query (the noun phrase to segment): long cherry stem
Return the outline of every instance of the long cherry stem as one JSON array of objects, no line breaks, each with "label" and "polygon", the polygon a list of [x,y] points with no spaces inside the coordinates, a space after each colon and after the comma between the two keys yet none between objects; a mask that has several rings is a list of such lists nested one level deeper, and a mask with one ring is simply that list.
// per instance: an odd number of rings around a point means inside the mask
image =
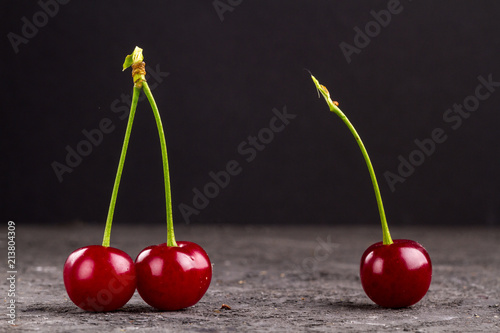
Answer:
[{"label": "long cherry stem", "polygon": [[321,85],[314,76],[311,76],[318,90],[324,97],[331,111],[339,116],[347,126],[355,138],[360,148],[366,163],[371,178],[377,202],[381,222],[383,235],[383,244],[388,245],[393,243],[389,230],[381,196],[376,176],[367,151],[360,137],[352,124],[338,106],[338,103],[332,101],[329,93],[325,86]]},{"label": "long cherry stem", "polygon": [[172,202],[171,195],[171,190],[168,159],[167,148],[165,136],[161,119],[159,111],[153,96],[149,87],[146,81],[142,82],[144,92],[148,99],[152,107],[158,130],[160,141],[162,155],[163,171],[164,175],[165,191],[166,205],[167,227],[167,246],[178,246],[175,239],[173,224]]},{"label": "long cherry stem", "polygon": [[352,124],[342,111],[337,107],[340,114],[336,112],[348,127],[351,132],[355,138],[360,148],[368,168],[371,179],[376,197],[378,208],[382,226],[383,236],[383,244],[387,245],[393,243],[389,230],[382,200],[376,176],[370,159],[367,151],[360,137]]},{"label": "long cherry stem", "polygon": [[102,246],[109,247],[110,245],[110,238],[113,218],[117,197],[119,187],[127,151],[133,123],[136,109],[141,89],[134,87],[131,107],[130,111],[121,153],[119,161],[118,168],[116,175],[113,189],[109,208],[106,223],[105,230],[103,238]]}]

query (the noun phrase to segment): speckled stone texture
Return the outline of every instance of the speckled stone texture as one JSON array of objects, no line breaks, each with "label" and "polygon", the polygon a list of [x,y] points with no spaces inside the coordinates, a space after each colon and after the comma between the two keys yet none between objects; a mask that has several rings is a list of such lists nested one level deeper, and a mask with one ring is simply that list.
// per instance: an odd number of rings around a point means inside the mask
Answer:
[{"label": "speckled stone texture", "polygon": [[[418,332],[500,332],[500,228],[477,228],[391,227],[392,238],[406,238],[418,241],[428,250],[433,262],[433,278],[429,292],[418,305],[403,309],[383,309],[372,303],[364,294],[359,279],[359,261],[363,251],[371,244],[382,239],[379,227],[310,226],[306,227],[291,226],[249,227],[225,225],[177,225],[176,230],[177,240],[188,240],[200,244],[208,253],[214,265],[214,272],[211,286],[200,302],[192,308],[174,312],[163,312],[155,310],[142,301],[137,292],[124,308],[110,313],[90,313],[80,310],[68,299],[63,285],[62,268],[66,257],[74,250],[82,246],[101,243],[104,226],[91,225],[80,223],[38,227],[17,222],[16,231],[18,271],[16,285],[17,293],[16,326],[12,327],[7,323],[7,316],[3,315],[0,331],[25,332],[250,332],[385,332],[403,331]],[[161,224],[152,226],[139,223],[135,226],[121,225],[117,220],[112,233],[112,246],[122,249],[134,259],[143,247],[166,241],[166,227]],[[3,282],[3,295],[7,299],[7,283]],[[1,245],[6,258],[6,243],[3,239]],[[220,308],[224,304],[231,308]]]}]

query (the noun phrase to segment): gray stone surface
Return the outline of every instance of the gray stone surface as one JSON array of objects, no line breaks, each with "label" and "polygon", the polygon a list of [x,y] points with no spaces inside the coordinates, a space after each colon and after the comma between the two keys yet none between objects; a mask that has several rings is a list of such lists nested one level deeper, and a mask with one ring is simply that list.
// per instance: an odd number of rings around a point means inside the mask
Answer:
[{"label": "gray stone surface", "polygon": [[[426,247],[433,261],[433,280],[429,291],[422,301],[413,307],[395,310],[379,308],[364,295],[358,275],[358,267],[361,254],[370,244],[380,240],[381,232],[377,225],[370,227],[256,227],[181,225],[176,227],[176,239],[193,241],[205,248],[214,265],[213,280],[208,292],[196,306],[184,310],[173,312],[160,312],[146,305],[136,293],[124,308],[110,313],[88,313],[79,309],[68,299],[63,285],[62,268],[67,256],[78,247],[101,243],[103,227],[76,223],[65,226],[40,227],[17,225],[17,326],[11,328],[4,314],[0,331],[25,332],[185,332],[301,332],[390,332],[399,331],[422,332],[500,332],[500,230],[496,228],[391,228],[393,238],[408,238],[418,241]],[[118,220],[114,226],[111,245],[128,252],[134,260],[141,248],[166,241],[164,224],[154,225],[121,226]],[[5,231],[1,245],[6,256]],[[228,304],[232,309],[221,309],[221,304]],[[2,286],[5,299],[7,293],[4,282]]]}]

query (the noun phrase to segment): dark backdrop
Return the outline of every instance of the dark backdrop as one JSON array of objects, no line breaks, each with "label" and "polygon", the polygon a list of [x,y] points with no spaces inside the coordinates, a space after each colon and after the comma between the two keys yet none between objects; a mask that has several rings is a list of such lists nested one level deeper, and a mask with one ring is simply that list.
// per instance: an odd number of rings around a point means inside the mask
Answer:
[{"label": "dark backdrop", "polygon": [[[143,48],[150,74],[148,78],[165,124],[169,155],[176,223],[216,223],[347,224],[378,223],[378,212],[369,176],[356,142],[340,119],[329,112],[303,68],[310,69],[329,90],[361,134],[376,170],[390,225],[421,224],[499,224],[499,142],[500,65],[498,59],[500,49],[499,2],[487,1],[298,1],[67,1],[43,0],[39,3],[10,1],[2,4],[2,112],[1,129],[2,169],[2,219],[38,223],[82,221],[104,223],[126,125],[125,113],[132,89],[130,71],[120,71],[124,58],[137,45]],[[153,115],[147,102],[139,103],[116,208],[115,221],[161,223],[165,217],[160,148]],[[184,218],[179,209],[180,204],[193,207],[194,188],[202,191],[211,180],[209,173],[222,171],[233,159],[241,171],[217,190],[212,185],[208,204],[200,199],[197,213]],[[276,113],[288,113],[287,125],[277,122],[279,133],[267,129]],[[73,168],[66,164],[68,149],[78,149],[88,155],[72,160]],[[267,143],[250,153],[250,137],[259,135]],[[101,140],[95,131],[104,119],[108,127]],[[95,133],[91,153],[84,133]],[[68,171],[57,176],[53,165],[66,165]],[[454,112],[464,102],[470,111]],[[428,143],[435,128],[437,143]],[[400,166],[408,159],[418,166]],[[389,171],[394,183],[390,185],[386,178]],[[494,82],[477,88],[483,80]],[[415,139],[426,145],[418,149]]]}]

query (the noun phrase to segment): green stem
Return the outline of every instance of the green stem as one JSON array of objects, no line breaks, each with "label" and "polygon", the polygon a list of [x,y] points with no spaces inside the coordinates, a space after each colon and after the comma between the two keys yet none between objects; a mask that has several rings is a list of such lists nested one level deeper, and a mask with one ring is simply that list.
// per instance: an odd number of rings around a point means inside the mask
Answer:
[{"label": "green stem", "polygon": [[361,150],[363,156],[365,160],[371,179],[376,197],[382,227],[383,237],[383,244],[388,245],[393,243],[389,230],[382,200],[376,176],[370,158],[366,149],[360,137],[352,124],[342,111],[337,107],[335,107],[339,110],[333,110],[344,122],[347,126],[355,138]]},{"label": "green stem", "polygon": [[167,148],[163,127],[160,115],[155,101],[153,97],[150,89],[146,81],[142,83],[143,85],[143,89],[148,99],[153,110],[154,115],[156,122],[160,139],[163,166],[165,189],[166,204],[167,226],[167,246],[178,246],[175,239],[173,224],[172,204],[171,193]]},{"label": "green stem", "polygon": [[112,223],[115,207],[120,182],[129,142],[132,126],[139,97],[141,89],[134,87],[131,107],[124,140],[121,153],[116,176],[112,193],[111,200],[108,212],[102,246],[109,247],[110,245],[110,239]]},{"label": "green stem", "polygon": [[378,184],[374,170],[367,151],[360,137],[352,124],[338,106],[338,103],[331,100],[330,94],[325,86],[321,85],[315,77],[311,74],[312,79],[317,89],[324,97],[331,111],[338,115],[343,120],[355,138],[360,148],[368,168],[376,197],[381,221],[383,236],[383,245],[389,245],[393,243],[389,230],[382,200]]}]

